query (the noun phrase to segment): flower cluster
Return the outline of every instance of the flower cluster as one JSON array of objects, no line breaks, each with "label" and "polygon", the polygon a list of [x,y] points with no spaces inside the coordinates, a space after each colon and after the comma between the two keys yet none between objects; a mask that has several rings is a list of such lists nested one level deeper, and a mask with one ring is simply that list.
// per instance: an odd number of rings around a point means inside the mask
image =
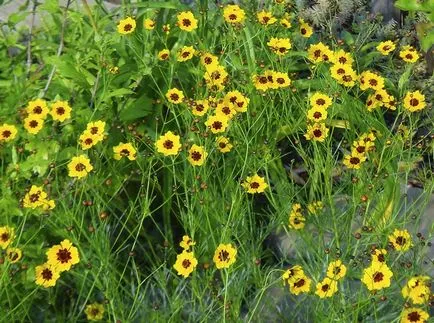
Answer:
[{"label": "flower cluster", "polygon": [[11,264],[16,263],[21,260],[23,254],[21,249],[16,247],[11,247],[11,245],[14,241],[15,237],[15,230],[13,227],[5,226],[1,226],[0,229],[0,248],[6,251],[6,258]]},{"label": "flower cluster", "polygon": [[341,260],[337,260],[330,263],[327,270],[327,276],[322,281],[317,283],[316,290],[315,294],[322,298],[327,298],[333,296],[338,290],[337,282],[345,276],[347,271],[346,267]]},{"label": "flower cluster", "polygon": [[357,139],[352,143],[351,153],[344,156],[343,164],[350,169],[359,169],[366,160],[368,156],[368,152],[375,148],[375,143],[376,137],[375,133],[371,131],[363,134]]},{"label": "flower cluster", "polygon": [[295,265],[284,272],[282,276],[284,283],[288,285],[290,293],[297,295],[310,292],[312,281],[304,272],[303,268],[299,265]]},{"label": "flower cluster", "polygon": [[273,89],[285,88],[291,85],[291,81],[287,73],[270,70],[265,70],[263,74],[253,74],[252,79],[253,84],[257,90],[264,91],[264,92],[268,90]]},{"label": "flower cluster", "polygon": [[327,110],[332,103],[332,99],[327,95],[323,93],[317,92],[311,96],[310,101],[311,108],[307,112],[307,118],[308,124],[305,136],[306,139],[315,141],[322,142],[327,138],[329,130],[326,126],[324,122],[327,118]]},{"label": "flower cluster", "polygon": [[24,197],[23,202],[23,207],[25,208],[29,208],[33,209],[40,208],[44,211],[53,209],[55,206],[55,201],[47,198],[47,194],[43,189],[43,187],[35,186],[37,185],[32,185],[30,189],[26,194]]}]

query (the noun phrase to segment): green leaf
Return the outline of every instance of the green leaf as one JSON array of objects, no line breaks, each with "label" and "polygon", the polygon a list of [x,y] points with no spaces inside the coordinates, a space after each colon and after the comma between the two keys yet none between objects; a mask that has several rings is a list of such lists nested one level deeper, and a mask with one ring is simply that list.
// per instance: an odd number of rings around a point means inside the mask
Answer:
[{"label": "green leaf", "polygon": [[347,31],[343,31],[341,35],[342,39],[344,40],[347,45],[353,45],[355,42],[353,35]]},{"label": "green leaf", "polygon": [[400,76],[398,83],[398,90],[401,95],[402,91],[402,90],[407,83],[410,78],[410,75],[412,71],[412,66],[407,64],[405,72]]},{"label": "green leaf", "polygon": [[22,21],[28,16],[29,12],[19,12],[11,14],[8,18],[8,23],[15,25],[16,24]]},{"label": "green leaf", "polygon": [[434,29],[422,38],[421,39],[420,44],[421,42],[421,47],[424,52],[428,52],[428,51],[434,44]]},{"label": "green leaf", "polygon": [[40,10],[46,11],[52,14],[54,14],[59,11],[59,5],[58,0],[46,0],[42,2],[42,4],[37,7],[39,11]]},{"label": "green leaf", "polygon": [[120,120],[125,121],[129,121],[144,117],[148,115],[154,110],[152,100],[145,95],[144,95],[139,98],[135,100],[134,100],[132,104],[127,106],[121,111],[119,116]]},{"label": "green leaf", "polygon": [[399,0],[395,2],[395,6],[399,9],[406,11],[417,11],[421,10],[422,6],[419,4],[417,0]]},{"label": "green leaf", "polygon": [[132,90],[124,88],[120,88],[112,91],[110,91],[103,97],[102,101],[107,102],[110,98],[115,97],[122,97],[126,95],[132,94],[134,93]]}]

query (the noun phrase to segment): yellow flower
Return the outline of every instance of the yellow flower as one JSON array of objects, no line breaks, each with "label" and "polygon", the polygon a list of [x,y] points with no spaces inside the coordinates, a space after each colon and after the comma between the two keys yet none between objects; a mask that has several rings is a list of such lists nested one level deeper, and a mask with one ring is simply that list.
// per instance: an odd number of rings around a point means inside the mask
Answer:
[{"label": "yellow flower", "polygon": [[90,132],[93,135],[99,138],[99,141],[103,139],[105,128],[106,123],[104,121],[98,120],[100,121],[92,122],[88,123],[87,126],[86,130]]},{"label": "yellow flower", "polygon": [[242,9],[237,5],[226,5],[223,11],[223,15],[226,22],[233,24],[238,23],[242,23],[245,19],[245,11]]},{"label": "yellow flower", "polygon": [[8,259],[10,263],[15,263],[19,261],[22,257],[22,253],[21,249],[17,248],[13,248],[9,247],[11,248],[7,248],[6,253],[7,259]]},{"label": "yellow flower", "polygon": [[391,95],[390,94],[388,99],[387,102],[384,103],[384,106],[388,109],[392,110],[396,110],[397,106],[397,102],[394,96]]},{"label": "yellow flower", "polygon": [[208,100],[196,100],[192,105],[191,103],[192,113],[193,115],[197,116],[201,116],[205,115],[209,108],[209,105]]},{"label": "yellow flower", "polygon": [[180,245],[180,247],[187,251],[193,246],[196,245],[196,241],[195,243],[188,235],[184,235],[182,240],[179,245]]},{"label": "yellow flower", "polygon": [[300,230],[304,228],[306,219],[305,218],[301,213],[295,212],[291,212],[289,218],[289,226],[291,229]]},{"label": "yellow flower", "polygon": [[204,74],[204,78],[206,83],[208,87],[212,89],[214,88],[219,91],[223,89],[225,85],[222,85],[226,82],[228,75],[228,74],[224,67],[220,65],[212,65],[214,66],[209,66]]},{"label": "yellow flower", "polygon": [[242,186],[246,189],[247,193],[253,194],[258,193],[263,193],[264,191],[268,186],[269,185],[265,182],[265,178],[256,174],[250,177],[248,176],[244,182],[243,182]]},{"label": "yellow flower", "polygon": [[252,81],[256,89],[261,91],[265,91],[269,89],[270,87],[270,85],[266,76],[264,75],[260,75],[254,74],[252,77]]},{"label": "yellow flower", "polygon": [[173,267],[177,271],[178,275],[180,275],[186,278],[193,272],[196,267],[198,263],[197,259],[194,257],[194,253],[184,250],[182,253],[177,255],[177,258],[175,263]]},{"label": "yellow flower", "polygon": [[324,207],[324,205],[322,201],[316,201],[309,203],[307,206],[308,212],[313,215],[317,215],[319,211],[321,211]]},{"label": "yellow flower", "polygon": [[230,91],[225,95],[224,100],[232,104],[234,108],[237,112],[243,112],[247,111],[247,107],[250,101],[250,100],[237,90],[233,90],[235,91]]},{"label": "yellow flower", "polygon": [[310,101],[310,105],[313,107],[317,107],[325,109],[325,110],[332,105],[332,98],[327,95],[323,93],[319,92],[316,92],[311,96]]},{"label": "yellow flower", "polygon": [[198,27],[197,20],[191,11],[187,11],[183,12],[180,12],[177,16],[178,21],[177,24],[180,29],[186,31],[190,32],[194,30]]},{"label": "yellow flower", "polygon": [[327,119],[327,110],[321,107],[313,107],[307,111],[307,119],[314,122],[319,122]]},{"label": "yellow flower", "polygon": [[7,226],[4,226],[0,227],[0,248],[5,249],[9,246],[14,239],[15,237],[15,229],[11,227]]},{"label": "yellow flower", "polygon": [[307,23],[302,19],[300,19],[299,22],[300,24],[299,29],[301,36],[305,38],[309,38],[313,33],[313,28]]},{"label": "yellow flower", "polygon": [[383,89],[384,87],[384,78],[370,71],[366,71],[362,73],[361,72],[359,79],[360,85],[360,89],[362,90],[366,90],[369,88],[376,90]]},{"label": "yellow flower", "polygon": [[380,290],[389,287],[391,283],[391,278],[393,275],[392,271],[389,268],[385,263],[372,263],[370,267],[364,269],[363,276],[361,280],[366,286],[370,291],[375,290]]},{"label": "yellow flower", "polygon": [[316,64],[322,62],[328,62],[333,59],[334,55],[334,54],[327,45],[326,45],[321,42],[318,42],[320,43],[310,45],[307,51],[308,53],[308,59],[314,63]]},{"label": "yellow flower", "polygon": [[357,75],[356,73],[351,66],[352,65],[338,63],[330,67],[330,72],[332,77],[340,84],[350,87],[354,86],[357,79]]},{"label": "yellow flower", "polygon": [[54,120],[62,122],[66,120],[71,118],[71,110],[72,110],[67,101],[55,101],[51,106],[51,111],[50,113],[53,119]]},{"label": "yellow flower", "polygon": [[273,17],[272,13],[264,10],[258,12],[257,15],[258,22],[263,25],[266,26],[274,24],[277,20],[275,17]]},{"label": "yellow flower", "polygon": [[60,276],[59,272],[55,269],[55,267],[47,263],[44,264],[39,266],[36,266],[35,271],[35,280],[36,284],[42,286],[46,288],[55,286],[56,282],[59,278]]},{"label": "yellow flower", "polygon": [[389,235],[388,239],[389,241],[393,246],[395,250],[402,251],[406,251],[413,245],[411,237],[409,233],[405,228],[405,230],[401,230],[395,229],[393,233],[394,234]]},{"label": "yellow flower", "polygon": [[42,99],[37,99],[29,102],[26,108],[26,112],[30,115],[33,115],[41,119],[45,119],[47,116],[49,112],[46,101]]},{"label": "yellow flower", "polygon": [[429,314],[423,310],[418,308],[407,308],[405,309],[404,309],[401,315],[401,319],[400,323],[424,323],[428,322],[429,318]]},{"label": "yellow flower", "polygon": [[127,157],[130,161],[132,161],[136,159],[137,152],[136,150],[131,143],[125,143],[121,142],[120,144],[114,147],[113,146],[114,158],[115,160],[119,160],[123,157]]},{"label": "yellow flower", "polygon": [[47,193],[43,191],[43,188],[38,186],[32,185],[29,191],[25,196],[23,200],[23,207],[26,208],[30,208],[34,209],[43,205],[47,197]]},{"label": "yellow flower", "polygon": [[168,60],[170,56],[170,51],[168,49],[164,49],[160,51],[159,51],[157,55],[159,60],[161,61]]},{"label": "yellow flower", "polygon": [[360,169],[361,164],[366,161],[366,157],[365,155],[356,153],[357,154],[352,153],[352,154],[344,156],[343,164],[348,168],[351,169]]},{"label": "yellow flower", "polygon": [[111,66],[109,69],[109,72],[114,75],[119,73],[119,67],[115,66]]},{"label": "yellow flower", "polygon": [[90,161],[88,157],[84,155],[79,155],[81,156],[76,156],[71,159],[67,166],[68,168],[68,176],[72,177],[76,177],[79,179],[84,177],[88,175],[87,174],[93,170],[93,166],[90,163]]},{"label": "yellow flower", "polygon": [[189,151],[188,160],[193,166],[202,166],[208,154],[207,153],[204,148],[204,147],[193,144]]},{"label": "yellow flower", "polygon": [[408,91],[405,96],[403,102],[404,108],[409,111],[412,112],[419,111],[425,108],[426,105],[425,100],[425,96],[419,91],[410,92]]},{"label": "yellow flower", "polygon": [[413,304],[422,304],[427,303],[429,299],[431,294],[430,287],[431,280],[429,276],[416,276],[409,279],[407,283],[402,290],[402,294],[404,298],[409,298]]},{"label": "yellow flower", "polygon": [[155,24],[156,25],[154,20],[149,18],[146,18],[145,20],[144,18],[143,25],[146,30],[153,30],[155,28]]},{"label": "yellow flower", "polygon": [[289,38],[276,38],[274,37],[270,39],[270,40],[267,44],[273,51],[276,54],[280,56],[285,55],[289,50],[292,46],[290,41]]},{"label": "yellow flower", "polygon": [[126,19],[120,20],[117,26],[117,29],[119,33],[125,35],[133,33],[136,27],[136,21],[131,17],[127,17]]},{"label": "yellow flower", "polygon": [[28,133],[32,134],[36,134],[43,128],[44,124],[44,120],[38,116],[36,115],[30,115],[24,119],[24,127],[27,131]]},{"label": "yellow flower", "polygon": [[180,136],[174,134],[170,131],[168,131],[157,140],[156,144],[157,152],[164,154],[164,156],[175,155],[177,155],[180,149],[181,149]]},{"label": "yellow flower", "polygon": [[322,282],[317,283],[316,287],[316,291],[315,294],[319,296],[321,298],[325,298],[332,297],[338,290],[337,285],[337,281],[333,280],[328,277],[325,277]]},{"label": "yellow flower", "polygon": [[5,142],[11,141],[12,140],[16,137],[17,133],[17,129],[14,125],[6,124],[6,123],[0,126],[0,142],[4,141]]},{"label": "yellow flower", "polygon": [[229,119],[223,115],[220,114],[218,115],[209,116],[205,124],[211,131],[213,134],[225,132],[228,126]]},{"label": "yellow flower", "polygon": [[176,88],[171,88],[173,89],[169,89],[166,94],[166,97],[168,101],[174,104],[177,104],[182,103],[182,102],[184,98],[184,92]]},{"label": "yellow flower", "polygon": [[383,103],[380,101],[379,101],[376,99],[374,94],[370,94],[372,95],[369,95],[366,101],[366,107],[369,112],[371,112],[375,110],[376,109],[381,107]]},{"label": "yellow flower", "polygon": [[237,114],[237,112],[233,105],[226,101],[227,100],[222,100],[222,101],[218,103],[216,108],[215,110],[215,114],[218,115],[222,115],[230,120],[231,119]]},{"label": "yellow flower", "polygon": [[300,265],[296,265],[294,266],[293,266],[288,269],[283,273],[282,278],[286,284],[290,285],[295,282],[300,278],[306,277],[305,276],[304,271]]},{"label": "yellow flower", "polygon": [[324,123],[315,123],[312,125],[308,125],[306,134],[304,135],[307,140],[311,140],[320,142],[324,142],[328,135],[329,130],[325,125]]},{"label": "yellow flower", "polygon": [[86,315],[87,320],[92,321],[99,321],[103,319],[104,314],[105,310],[103,305],[99,303],[94,303],[87,305],[84,312]]},{"label": "yellow flower", "polygon": [[353,64],[354,60],[350,53],[345,52],[343,49],[341,49],[333,53],[333,55],[331,58],[331,62],[334,64],[338,64],[347,65],[351,66]]},{"label": "yellow flower", "polygon": [[166,35],[170,33],[170,24],[167,24],[163,25],[162,29],[165,34],[166,32]]},{"label": "yellow flower", "polygon": [[179,62],[183,62],[191,59],[195,53],[195,50],[193,46],[183,46],[178,52],[177,57],[177,61]]},{"label": "yellow flower", "polygon": [[386,56],[390,54],[391,52],[395,50],[396,46],[392,41],[388,40],[388,41],[381,42],[376,48],[382,55]]},{"label": "yellow flower", "polygon": [[200,57],[200,61],[202,65],[207,69],[205,70],[210,70],[212,71],[219,66],[219,64],[218,57],[209,53],[205,52],[207,53],[203,53]]},{"label": "yellow flower", "polygon": [[222,153],[226,153],[230,152],[233,147],[228,138],[221,136],[216,139],[216,145],[218,150]]},{"label": "yellow flower", "polygon": [[283,27],[288,29],[291,28],[292,25],[290,19],[285,17],[283,18],[281,18],[280,21],[280,25],[283,26]]},{"label": "yellow flower", "polygon": [[80,144],[82,149],[85,150],[89,149],[95,145],[102,140],[102,136],[100,135],[93,135],[89,130],[85,130],[80,136],[78,141],[79,141]]},{"label": "yellow flower", "polygon": [[311,284],[312,282],[310,278],[308,277],[303,273],[303,274],[290,281],[289,286],[290,292],[295,295],[298,295],[302,293],[308,293],[310,290]]},{"label": "yellow flower", "polygon": [[405,47],[404,45],[399,54],[399,56],[406,62],[411,63],[415,63],[419,58],[420,57],[414,47],[407,45]]},{"label": "yellow flower", "polygon": [[327,277],[328,277],[334,280],[339,280],[343,278],[346,274],[347,270],[346,266],[343,264],[341,260],[337,260],[330,263],[327,270]]},{"label": "yellow flower", "polygon": [[387,254],[387,250],[383,249],[375,249],[371,252],[372,258],[372,263],[376,262],[379,263],[383,263],[386,261],[385,256]]},{"label": "yellow flower", "polygon": [[72,265],[78,264],[80,260],[79,257],[78,249],[72,245],[72,243],[68,239],[64,239],[59,245],[55,245],[50,248],[46,253],[47,257],[47,264],[52,265],[58,272],[69,271]]},{"label": "yellow flower", "polygon": [[220,244],[215,251],[215,253],[213,259],[217,269],[229,268],[236,260],[237,250],[231,245],[233,244]]}]

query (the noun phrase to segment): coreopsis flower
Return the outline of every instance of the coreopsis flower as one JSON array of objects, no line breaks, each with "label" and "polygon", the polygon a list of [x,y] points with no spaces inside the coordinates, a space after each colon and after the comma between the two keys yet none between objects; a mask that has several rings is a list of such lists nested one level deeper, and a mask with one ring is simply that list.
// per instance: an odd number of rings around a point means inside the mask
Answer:
[{"label": "coreopsis flower", "polygon": [[28,115],[33,115],[41,119],[45,119],[47,116],[49,112],[46,101],[42,99],[38,99],[28,102],[26,109],[26,113],[27,111]]},{"label": "coreopsis flower", "polygon": [[298,276],[289,282],[289,289],[292,294],[297,295],[305,293],[309,293],[311,286],[312,281],[308,276],[303,273],[302,275]]},{"label": "coreopsis flower", "polygon": [[158,59],[159,60],[161,61],[168,60],[170,56],[170,51],[168,49],[164,49],[160,51],[159,51],[157,55]]},{"label": "coreopsis flower", "polygon": [[180,62],[184,62],[188,60],[192,59],[196,51],[195,50],[193,46],[184,46],[178,51],[177,56],[177,61]]},{"label": "coreopsis flower", "polygon": [[234,108],[237,112],[243,112],[247,111],[247,107],[250,101],[250,100],[237,90],[233,90],[235,91],[230,91],[225,95],[224,100],[232,104]]},{"label": "coreopsis flower", "polygon": [[256,89],[262,91],[267,91],[270,87],[268,79],[265,75],[259,75],[256,74],[252,75],[252,81]]},{"label": "coreopsis flower", "polygon": [[198,22],[191,11],[186,11],[184,12],[180,12],[177,16],[177,24],[180,29],[185,31],[190,32],[198,28]]},{"label": "coreopsis flower", "polygon": [[273,15],[272,13],[264,10],[257,12],[257,18],[259,23],[265,26],[271,25],[275,23],[277,20]]},{"label": "coreopsis flower", "polygon": [[299,265],[295,265],[289,268],[283,273],[282,278],[284,282],[284,286],[286,284],[290,285],[294,282],[300,278],[305,276],[305,274],[303,268]]},{"label": "coreopsis flower", "polygon": [[177,271],[178,275],[180,275],[186,278],[193,272],[196,267],[198,263],[197,259],[194,257],[194,253],[184,250],[182,253],[177,255],[177,258],[175,263],[173,267]]},{"label": "coreopsis flower", "polygon": [[329,47],[321,42],[318,42],[320,43],[310,45],[307,51],[309,60],[316,64],[322,62],[329,62],[334,56],[334,54]]},{"label": "coreopsis flower", "polygon": [[196,116],[201,116],[205,115],[209,108],[209,105],[208,100],[197,100],[191,104],[192,114]]},{"label": "coreopsis flower", "polygon": [[237,249],[230,244],[220,244],[215,251],[213,259],[217,269],[229,268],[236,261]]},{"label": "coreopsis flower", "polygon": [[17,133],[18,132],[16,127],[14,125],[6,124],[7,123],[0,125],[0,142],[6,142],[11,141],[16,137]]},{"label": "coreopsis flower", "polygon": [[59,245],[55,245],[50,248],[46,253],[47,257],[47,264],[52,265],[59,272],[68,271],[72,268],[70,267],[80,262],[79,256],[78,249],[72,245],[72,243],[68,239],[64,239]]},{"label": "coreopsis flower", "polygon": [[365,71],[360,74],[359,80],[360,84],[360,89],[363,90],[371,89],[376,90],[383,89],[384,87],[384,78],[379,75],[374,73],[370,71]]},{"label": "coreopsis flower", "polygon": [[384,263],[372,263],[370,267],[364,269],[363,276],[361,280],[366,286],[370,291],[375,290],[380,290],[389,287],[391,283],[391,278],[393,274],[389,267]]},{"label": "coreopsis flower", "polygon": [[17,248],[9,247],[6,251],[6,256],[9,262],[11,263],[15,263],[22,259],[22,253],[21,249]]},{"label": "coreopsis flower", "polygon": [[322,142],[327,138],[329,130],[325,125],[324,123],[315,123],[312,125],[308,125],[307,130],[305,135],[304,135],[307,140]]},{"label": "coreopsis flower", "polygon": [[217,105],[215,109],[215,114],[218,115],[222,115],[229,119],[229,120],[233,118],[237,113],[237,111],[232,104],[231,104],[225,100],[221,100]]},{"label": "coreopsis flower", "polygon": [[78,141],[81,146],[81,149],[85,150],[89,149],[101,141],[101,135],[93,135],[89,130],[85,130],[80,136]]},{"label": "coreopsis flower", "polygon": [[420,91],[416,91],[412,92],[408,91],[405,96],[403,100],[403,105],[405,109],[411,112],[415,112],[424,109],[426,105],[425,101],[425,97]]},{"label": "coreopsis flower", "polygon": [[184,98],[184,92],[176,88],[171,88],[173,89],[169,89],[166,94],[166,97],[168,101],[174,104],[181,104]]},{"label": "coreopsis flower", "polygon": [[401,315],[401,318],[400,323],[424,323],[428,322],[429,318],[429,313],[421,309],[412,307],[413,308],[408,308],[404,309]]},{"label": "coreopsis flower", "polygon": [[205,123],[205,124],[210,130],[211,132],[215,134],[225,132],[228,126],[229,120],[227,117],[221,114],[215,115],[211,116],[210,115]]},{"label": "coreopsis flower", "polygon": [[180,137],[179,135],[176,135],[170,131],[168,131],[163,135],[156,141],[155,145],[157,149],[157,152],[161,153],[165,156],[173,155],[177,155],[181,148]]},{"label": "coreopsis flower", "polygon": [[376,99],[374,94],[370,94],[372,95],[369,95],[366,101],[366,103],[365,105],[368,111],[371,112],[375,110],[376,109],[381,107],[383,103],[380,101],[379,101]]},{"label": "coreopsis flower", "polygon": [[218,91],[220,91],[224,89],[224,85],[226,82],[228,77],[228,73],[224,67],[220,65],[215,65],[217,66],[211,66],[208,68],[204,74],[204,78],[208,88],[214,89]]},{"label": "coreopsis flower", "polygon": [[269,185],[265,182],[265,178],[256,174],[252,176],[248,176],[242,184],[242,185],[248,193],[252,194],[259,193],[263,193],[268,186]]},{"label": "coreopsis flower", "polygon": [[313,28],[307,23],[302,19],[299,19],[299,29],[301,36],[305,38],[309,38],[313,33]]},{"label": "coreopsis flower", "polygon": [[97,121],[88,123],[87,126],[86,130],[90,132],[93,135],[99,138],[99,141],[103,140],[105,128],[106,123],[103,121],[99,120]]},{"label": "coreopsis flower", "polygon": [[322,201],[316,201],[312,202],[307,205],[307,209],[310,214],[314,215],[318,215],[318,211],[319,213],[324,207],[324,205]]},{"label": "coreopsis flower", "polygon": [[200,56],[200,60],[201,64],[205,67],[206,70],[214,70],[218,65],[219,67],[219,62],[218,57],[210,53],[206,52]]},{"label": "coreopsis flower", "polygon": [[136,27],[136,21],[131,17],[127,17],[127,18],[120,20],[117,26],[117,29],[120,34],[125,35],[133,33]]},{"label": "coreopsis flower", "polygon": [[391,111],[396,110],[397,106],[397,102],[394,96],[390,95],[389,96],[388,101],[384,103],[384,106],[388,109],[393,110]]},{"label": "coreopsis flower", "polygon": [[228,138],[221,136],[216,139],[216,145],[218,150],[222,153],[226,153],[230,152],[233,147]]},{"label": "coreopsis flower", "polygon": [[282,18],[281,17],[280,22],[279,20],[281,26],[287,29],[291,28],[292,26],[291,21],[289,17],[286,16]]},{"label": "coreopsis flower", "polygon": [[97,303],[93,303],[88,305],[87,305],[84,312],[88,321],[99,321],[103,319],[105,310],[103,304]]},{"label": "coreopsis flower", "polygon": [[428,302],[430,298],[431,292],[430,286],[431,284],[431,278],[428,276],[416,276],[411,278],[410,278],[402,290],[402,294],[404,298],[410,299],[413,304],[423,304]]},{"label": "coreopsis flower", "polygon": [[114,75],[119,74],[119,67],[117,66],[111,66],[109,69],[109,73]]},{"label": "coreopsis flower", "polygon": [[273,72],[274,82],[277,86],[279,88],[283,88],[287,87],[291,85],[291,81],[287,73],[281,72]]},{"label": "coreopsis flower", "polygon": [[321,107],[313,107],[307,111],[307,119],[314,122],[319,122],[323,121],[327,119],[327,110]]},{"label": "coreopsis flower", "polygon": [[195,144],[193,144],[188,153],[188,160],[192,166],[202,166],[207,156],[208,155],[203,146],[199,146]]},{"label": "coreopsis flower", "polygon": [[381,103],[381,106],[384,106],[388,101],[390,96],[384,88],[382,89],[376,90],[374,94],[373,93],[375,100]]},{"label": "coreopsis flower", "polygon": [[337,281],[332,279],[328,277],[325,277],[322,282],[317,283],[316,288],[315,294],[319,296],[321,298],[325,298],[332,297],[338,290],[337,285]]},{"label": "coreopsis flower", "polygon": [[399,54],[400,58],[409,63],[415,63],[419,58],[420,57],[415,48],[409,45],[406,45],[405,47],[404,45]]},{"label": "coreopsis flower", "polygon": [[273,37],[267,43],[268,46],[272,49],[274,53],[280,56],[282,56],[288,53],[289,49],[293,48],[292,47],[291,43],[289,38],[277,38]]},{"label": "coreopsis flower", "polygon": [[393,41],[387,40],[389,41],[384,41],[379,44],[376,48],[383,56],[387,56],[388,55],[393,51],[395,50],[396,46]]},{"label": "coreopsis flower", "polygon": [[347,168],[352,169],[360,169],[361,165],[366,161],[366,156],[363,154],[352,153],[348,155],[345,155],[344,158],[343,163]]},{"label": "coreopsis flower", "polygon": [[371,253],[371,255],[372,263],[376,262],[381,263],[385,263],[386,260],[385,255],[387,254],[387,250],[385,249],[374,249]]},{"label": "coreopsis flower", "polygon": [[55,286],[56,282],[60,277],[60,274],[53,265],[46,263],[45,264],[38,266],[36,266],[35,271],[35,283],[46,288]]},{"label": "coreopsis flower", "polygon": [[15,237],[15,229],[11,227],[7,226],[1,226],[0,229],[0,248],[5,249],[11,244]]},{"label": "coreopsis flower", "polygon": [[291,212],[289,216],[289,228],[296,230],[300,230],[304,228],[306,219],[301,213],[295,213]]},{"label": "coreopsis flower", "polygon": [[35,185],[32,185],[30,189],[26,194],[24,197],[23,202],[23,207],[26,208],[30,208],[34,209],[43,205],[47,198],[47,194],[48,193],[44,192],[43,188]]},{"label": "coreopsis flower", "polygon": [[339,280],[343,278],[346,274],[347,270],[346,266],[342,263],[342,261],[338,259],[338,260],[331,262],[328,267],[327,272],[327,277],[328,277],[334,280]]},{"label": "coreopsis flower", "polygon": [[340,84],[349,87],[351,87],[355,85],[357,80],[357,74],[351,66],[352,65],[344,64],[334,64],[334,65],[330,67],[330,72],[332,77]]},{"label": "coreopsis flower", "polygon": [[371,148],[375,146],[374,142],[368,141],[370,142],[366,142],[363,140],[358,139],[360,140],[355,140],[352,145],[352,152],[355,154],[362,155],[367,153]]},{"label": "coreopsis flower", "polygon": [[334,52],[331,58],[331,62],[334,64],[350,65],[351,66],[353,64],[354,60],[350,53],[346,52],[342,49],[339,50]]},{"label": "coreopsis flower", "polygon": [[66,120],[71,118],[71,112],[72,110],[67,101],[57,101],[51,104],[51,109],[50,113],[53,119],[54,120],[58,121],[63,122]]},{"label": "coreopsis flower", "polygon": [[131,161],[135,160],[137,155],[137,151],[136,150],[131,143],[125,143],[121,142],[120,144],[114,147],[113,146],[114,158],[115,160],[119,160],[124,157],[128,158]]},{"label": "coreopsis flower", "polygon": [[395,250],[402,251],[406,251],[413,245],[412,242],[411,236],[410,234],[406,229],[402,230],[395,229],[393,233],[394,234],[389,235],[388,239],[390,243],[391,243]]},{"label": "coreopsis flower", "polygon": [[224,7],[223,12],[223,16],[226,22],[233,24],[239,24],[244,22],[245,18],[245,11],[242,9],[237,5],[228,5]]},{"label": "coreopsis flower", "polygon": [[188,235],[184,235],[181,242],[179,243],[180,247],[187,251],[193,246],[196,245],[196,242],[191,239]]},{"label": "coreopsis flower", "polygon": [[83,178],[94,169],[90,162],[89,158],[85,155],[80,155],[72,158],[70,162],[69,162],[67,166],[68,168],[68,176],[72,177],[76,177],[79,179]]},{"label": "coreopsis flower", "polygon": [[44,120],[38,116],[36,115],[30,115],[23,120],[24,124],[24,128],[26,129],[28,133],[33,134],[37,134],[43,128],[44,124]]},{"label": "coreopsis flower", "polygon": [[150,18],[145,18],[143,22],[143,25],[144,29],[148,30],[152,30],[154,29],[156,24],[154,20]]},{"label": "coreopsis flower", "polygon": [[313,107],[317,107],[325,109],[325,110],[332,105],[332,98],[329,96],[323,93],[319,92],[316,92],[311,96],[310,101],[310,105]]}]

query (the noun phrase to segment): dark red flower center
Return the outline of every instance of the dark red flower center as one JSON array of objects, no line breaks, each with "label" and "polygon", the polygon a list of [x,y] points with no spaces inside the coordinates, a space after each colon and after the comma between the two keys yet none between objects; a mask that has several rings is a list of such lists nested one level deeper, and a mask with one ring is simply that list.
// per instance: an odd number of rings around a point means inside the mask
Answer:
[{"label": "dark red flower center", "polygon": [[213,128],[217,130],[221,129],[223,126],[222,122],[218,121],[215,121],[212,125]]},{"label": "dark red flower center", "polygon": [[57,253],[57,260],[61,262],[62,264],[64,263],[68,263],[72,258],[71,253],[68,249],[64,248],[65,249],[60,249]]},{"label": "dark red flower center", "polygon": [[384,279],[384,274],[380,272],[376,272],[373,276],[374,283],[375,282],[377,283],[380,282]]},{"label": "dark red flower center", "polygon": [[47,269],[44,269],[41,273],[42,278],[47,281],[52,279],[53,275],[52,271],[50,269],[46,268]]},{"label": "dark red flower center", "polygon": [[163,147],[167,149],[172,149],[174,145],[173,143],[174,142],[170,140],[167,140],[163,143]]},{"label": "dark red flower center", "polygon": [[127,32],[131,31],[133,27],[132,26],[131,24],[126,24],[124,27],[124,31]]},{"label": "dark red flower center", "polygon": [[314,136],[318,138],[322,136],[322,131],[318,129],[315,129],[313,132]]},{"label": "dark red flower center", "polygon": [[39,124],[38,121],[34,120],[32,120],[29,122],[29,126],[32,128],[36,128],[38,125]]},{"label": "dark red flower center", "polygon": [[191,154],[191,158],[195,161],[199,161],[202,157],[202,154],[201,153],[197,151],[193,151]]},{"label": "dark red flower center", "polygon": [[42,108],[40,106],[36,106],[35,108],[34,106],[33,113],[37,114],[41,114],[42,112]]},{"label": "dark red flower center", "polygon": [[186,19],[186,18],[182,20],[182,24],[186,27],[188,27],[192,24],[191,23],[190,19]]},{"label": "dark red flower center", "polygon": [[420,318],[421,320],[421,315],[416,311],[412,311],[414,312],[409,313],[407,317],[409,321],[414,322],[419,322]]},{"label": "dark red flower center", "polygon": [[80,163],[78,163],[75,167],[76,171],[80,172],[85,170],[86,168],[86,166],[84,164]]},{"label": "dark red flower center", "polygon": [[419,104],[419,100],[415,99],[417,98],[412,98],[409,103],[410,103],[411,106],[417,106]]},{"label": "dark red flower center", "polygon": [[6,138],[10,137],[12,133],[10,133],[12,132],[8,130],[4,130],[2,134],[3,137]]},{"label": "dark red flower center", "polygon": [[221,250],[218,255],[218,259],[223,262],[227,262],[229,259],[229,253],[225,250]]},{"label": "dark red flower center", "polygon": [[260,187],[260,184],[257,182],[252,182],[250,185],[250,186],[252,189],[256,189]]},{"label": "dark red flower center", "polygon": [[321,289],[323,292],[327,292],[328,291],[330,286],[328,285],[330,284],[325,284],[323,285],[322,285]]},{"label": "dark red flower center", "polygon": [[56,112],[58,115],[63,115],[65,113],[65,109],[62,107],[57,107]]},{"label": "dark red flower center", "polygon": [[184,261],[183,259],[182,265],[185,269],[189,268],[191,264],[191,261],[187,259],[185,259]]}]

